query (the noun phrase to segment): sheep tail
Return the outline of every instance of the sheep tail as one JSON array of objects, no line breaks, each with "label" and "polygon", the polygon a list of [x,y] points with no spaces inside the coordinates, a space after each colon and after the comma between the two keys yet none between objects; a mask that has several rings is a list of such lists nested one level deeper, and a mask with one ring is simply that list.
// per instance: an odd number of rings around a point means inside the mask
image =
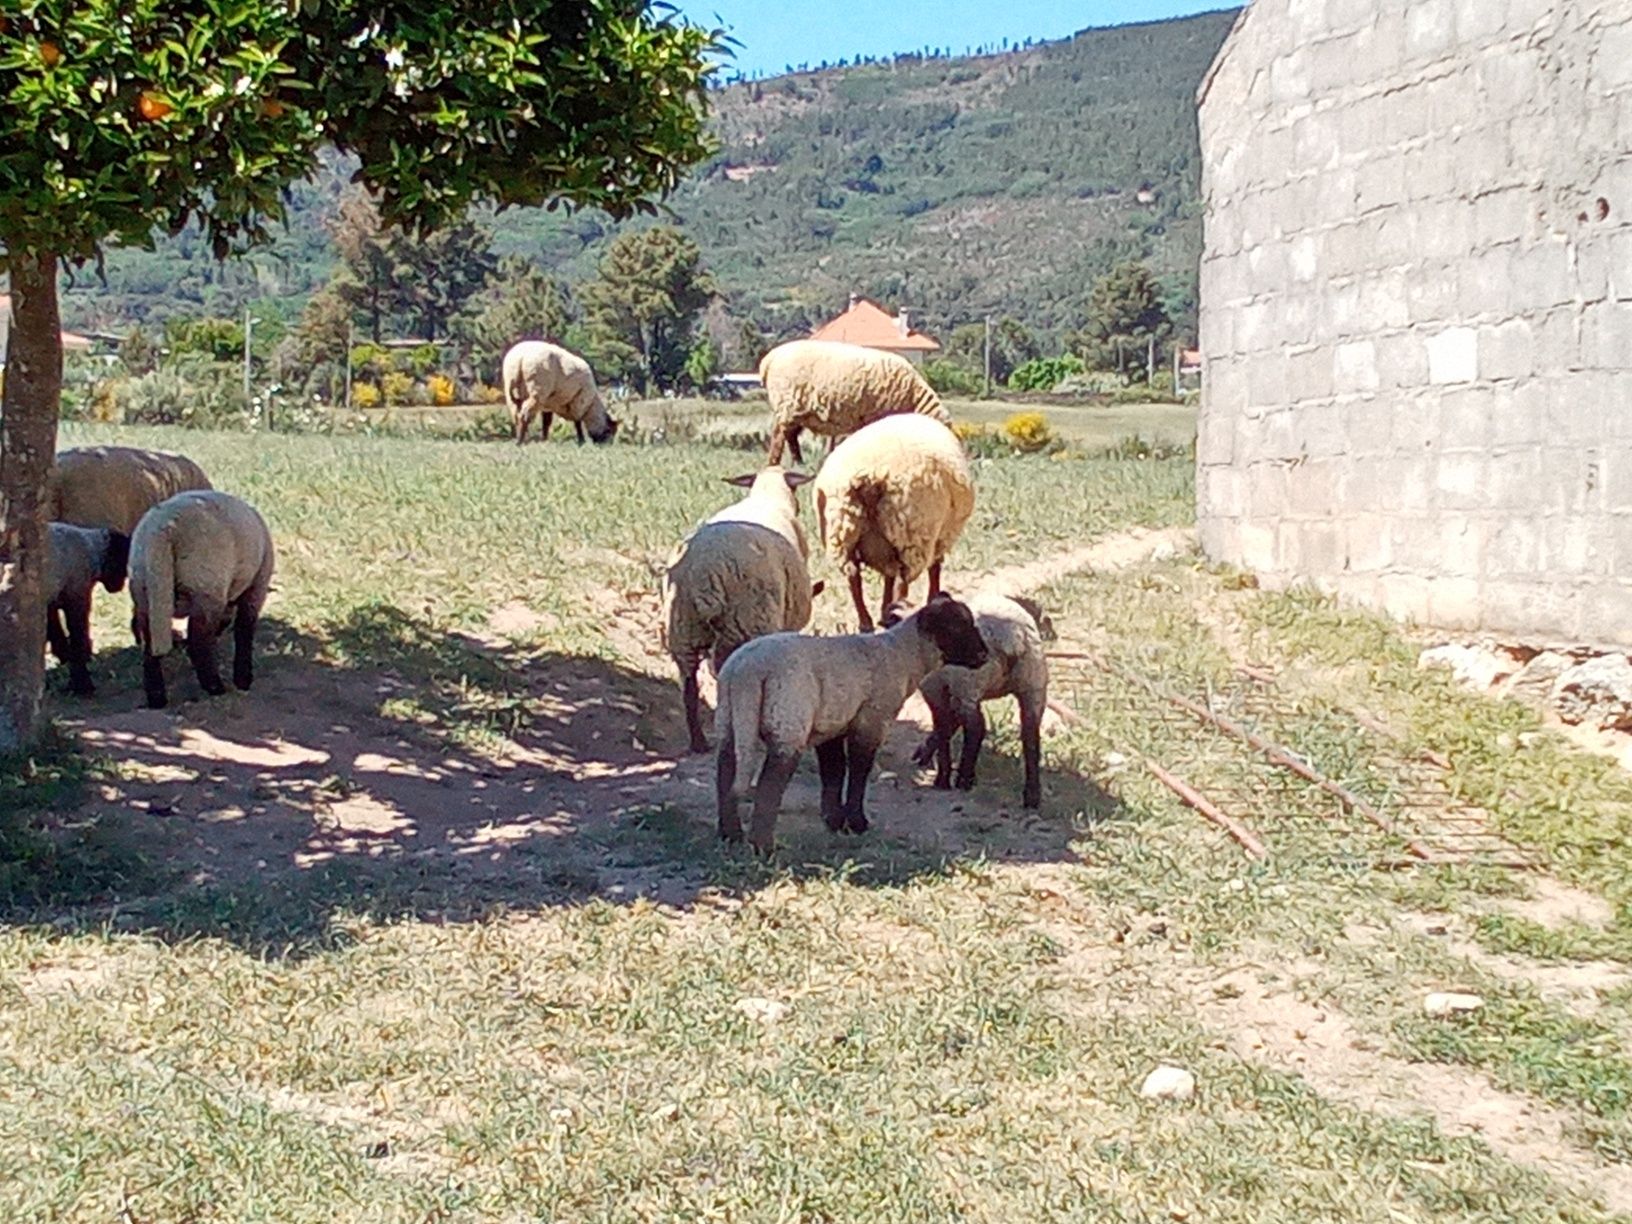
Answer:
[{"label": "sheep tail", "polygon": [[934,390],[926,384],[920,387],[916,396],[915,413],[937,420],[949,427],[953,424],[950,415],[944,407],[940,398]]},{"label": "sheep tail", "polygon": [[739,800],[747,796],[759,769],[762,744],[760,731],[765,691],[765,679],[756,676],[743,678],[720,695],[716,723],[716,735],[722,745],[729,741],[733,746],[736,768],[732,792]]},{"label": "sheep tail", "polygon": [[168,538],[156,540],[157,547],[145,549],[140,566],[143,581],[142,596],[142,610],[146,618],[146,646],[149,653],[156,657],[168,654],[173,646],[174,582],[174,550]]},{"label": "sheep tail", "polygon": [[520,413],[529,397],[525,368],[523,363],[517,361],[512,368],[506,372],[506,382],[504,392],[513,412]]}]

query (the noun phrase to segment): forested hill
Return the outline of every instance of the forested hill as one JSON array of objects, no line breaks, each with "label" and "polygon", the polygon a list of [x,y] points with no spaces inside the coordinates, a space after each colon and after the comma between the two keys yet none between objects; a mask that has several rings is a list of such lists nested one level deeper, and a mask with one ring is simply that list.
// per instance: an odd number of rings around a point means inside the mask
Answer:
[{"label": "forested hill", "polygon": [[[1143,256],[1161,277],[1179,314],[1192,303],[1199,245],[1198,160],[1194,91],[1234,19],[1234,9],[1170,21],[1084,31],[1072,38],[992,55],[948,58],[901,57],[728,85],[712,95],[721,151],[669,201],[675,217],[698,243],[735,315],[752,317],[767,331],[784,333],[829,316],[852,290],[911,307],[932,331],[993,311],[1047,330],[1073,325],[1093,278],[1121,257]],[[70,296],[71,315],[105,320],[229,309],[248,294],[304,292],[327,278],[331,260],[325,229],[344,183],[344,167],[336,166],[296,194],[290,234],[253,268],[213,269],[204,250],[183,235],[152,255],[122,251],[109,258],[106,287],[88,282]],[[571,283],[586,277],[615,226],[602,215],[516,210],[490,219],[499,250],[529,255]]]}]

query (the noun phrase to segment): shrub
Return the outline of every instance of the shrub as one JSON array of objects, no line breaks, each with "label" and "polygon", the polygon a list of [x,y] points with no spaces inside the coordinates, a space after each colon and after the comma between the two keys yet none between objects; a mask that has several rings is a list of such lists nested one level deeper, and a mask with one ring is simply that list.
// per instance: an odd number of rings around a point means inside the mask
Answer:
[{"label": "shrub", "polygon": [[1014,448],[1022,453],[1032,453],[1046,450],[1055,443],[1056,438],[1045,416],[1040,412],[1031,411],[1014,414],[1005,421],[1002,430],[1004,437]]},{"label": "shrub", "polygon": [[1087,370],[1082,373],[1071,375],[1057,383],[1053,389],[1057,394],[1112,395],[1126,388],[1126,380],[1119,374],[1113,371]]},{"label": "shrub", "polygon": [[926,362],[922,368],[923,377],[937,393],[943,395],[979,395],[983,388],[983,378],[959,363],[943,358]]},{"label": "shrub", "polygon": [[500,388],[479,382],[472,389],[472,395],[477,404],[490,405],[502,403],[504,399],[504,393]]},{"label": "shrub", "polygon": [[220,362],[182,363],[114,384],[119,413],[126,424],[175,425],[198,428],[246,428],[250,422],[250,405],[243,395],[238,368]]},{"label": "shrub", "polygon": [[456,398],[456,389],[453,380],[449,377],[439,372],[428,376],[427,385],[430,401],[434,406],[443,407],[453,404]]},{"label": "shrub", "polygon": [[96,383],[92,389],[89,400],[84,413],[85,419],[100,423],[113,424],[122,422],[122,410],[120,402],[120,394],[123,380],[115,379],[105,379]]},{"label": "shrub", "polygon": [[1070,376],[1081,374],[1086,370],[1083,361],[1072,353],[1056,357],[1034,359],[1023,364],[1014,371],[1009,380],[1010,388],[1020,391],[1048,391]]},{"label": "shrub", "polygon": [[414,387],[414,380],[410,375],[396,371],[390,371],[383,375],[380,381],[380,390],[387,405],[396,406],[408,403]]},{"label": "shrub", "polygon": [[358,409],[370,409],[378,407],[381,401],[381,394],[379,388],[373,384],[366,382],[357,382],[352,385],[352,404]]}]

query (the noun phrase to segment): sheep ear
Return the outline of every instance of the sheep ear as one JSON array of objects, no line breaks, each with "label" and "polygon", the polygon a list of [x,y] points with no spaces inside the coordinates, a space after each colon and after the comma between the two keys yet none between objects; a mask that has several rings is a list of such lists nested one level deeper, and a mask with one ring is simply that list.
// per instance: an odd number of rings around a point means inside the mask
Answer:
[{"label": "sheep ear", "polygon": [[745,475],[722,478],[726,484],[738,487],[751,488],[756,478],[756,474]]},{"label": "sheep ear", "polygon": [[795,471],[786,471],[783,476],[788,489],[796,489],[812,480],[812,475]]},{"label": "sheep ear", "polygon": [[825,589],[825,580],[820,580],[813,584],[811,590],[811,598],[814,599],[822,594]]}]

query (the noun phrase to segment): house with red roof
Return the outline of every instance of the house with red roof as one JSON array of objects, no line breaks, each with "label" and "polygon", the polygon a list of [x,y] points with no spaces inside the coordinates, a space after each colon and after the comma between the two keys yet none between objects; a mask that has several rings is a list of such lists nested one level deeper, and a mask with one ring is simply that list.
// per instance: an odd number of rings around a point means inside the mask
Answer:
[{"label": "house with red roof", "polygon": [[895,353],[917,363],[927,354],[939,351],[941,347],[933,338],[911,327],[907,311],[903,309],[892,316],[876,303],[852,293],[847,310],[812,332],[811,339],[844,342]]}]

